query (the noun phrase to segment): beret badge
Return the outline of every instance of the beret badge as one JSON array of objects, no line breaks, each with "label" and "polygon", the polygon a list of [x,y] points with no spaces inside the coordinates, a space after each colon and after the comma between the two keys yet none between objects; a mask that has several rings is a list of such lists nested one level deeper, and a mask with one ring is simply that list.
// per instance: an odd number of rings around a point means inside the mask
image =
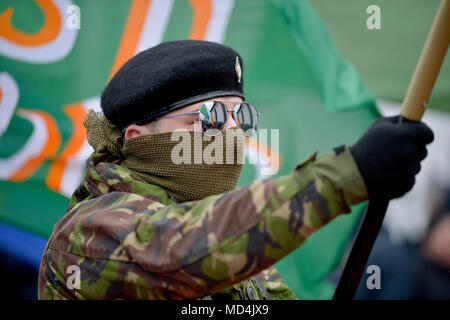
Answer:
[{"label": "beret badge", "polygon": [[236,56],[235,69],[236,74],[238,82],[239,83],[241,82],[241,78],[242,74],[241,67],[240,65],[238,56]]}]

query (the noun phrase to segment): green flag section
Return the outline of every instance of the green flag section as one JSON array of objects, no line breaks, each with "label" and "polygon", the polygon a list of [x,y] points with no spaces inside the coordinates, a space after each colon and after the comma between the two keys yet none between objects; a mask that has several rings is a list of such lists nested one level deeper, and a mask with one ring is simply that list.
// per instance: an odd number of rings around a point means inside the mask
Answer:
[{"label": "green flag section", "polygon": [[[313,0],[311,4],[323,20],[341,53],[354,64],[364,81],[378,99],[401,103],[404,97],[439,5],[440,0],[398,0],[394,1],[380,0],[342,0],[338,1],[320,0]],[[448,55],[444,61],[427,107],[450,112],[450,59]],[[380,30],[367,29],[366,22],[370,15],[366,11],[369,5],[378,5],[380,10]]]},{"label": "green flag section", "polygon": [[[275,177],[288,173],[300,162],[317,150],[322,154],[332,151],[333,147],[354,143],[378,115],[373,96],[366,88],[352,65],[340,56],[323,23],[307,1],[193,0],[74,1],[64,0],[21,2],[7,0],[0,3],[0,20],[4,26],[0,31],[0,202],[0,221],[36,235],[49,237],[54,224],[64,215],[70,195],[84,176],[84,161],[92,150],[87,143],[82,121],[88,109],[99,110],[99,96],[108,80],[126,60],[135,54],[160,42],[181,39],[201,39],[223,43],[236,49],[243,56],[246,99],[257,106],[262,115],[260,129],[267,129],[267,135],[258,134],[256,143],[249,143],[246,150],[247,160],[257,158],[261,161],[255,164],[246,163],[238,185],[243,185],[255,179]],[[360,204],[348,215],[339,217],[309,238],[304,245],[275,265],[300,299],[331,299],[335,286],[325,279],[341,260],[348,240],[360,219],[364,204]],[[80,8],[80,29],[69,28],[76,21],[74,4]],[[14,239],[10,239],[9,246],[14,246]]]}]

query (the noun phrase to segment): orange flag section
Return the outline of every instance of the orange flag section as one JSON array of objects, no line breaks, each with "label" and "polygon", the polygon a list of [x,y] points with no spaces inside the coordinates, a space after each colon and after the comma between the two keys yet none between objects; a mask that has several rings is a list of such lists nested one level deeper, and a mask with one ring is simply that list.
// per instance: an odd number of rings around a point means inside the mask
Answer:
[{"label": "orange flag section", "polygon": [[189,0],[192,8],[193,14],[192,24],[190,34],[188,38],[195,40],[204,40],[206,36],[207,29],[212,12],[212,5],[211,0]]},{"label": "orange flag section", "polygon": [[46,183],[47,187],[59,193],[61,189],[61,183],[63,174],[66,168],[67,161],[72,157],[76,155],[82,147],[86,139],[86,131],[83,125],[83,120],[87,113],[85,109],[81,103],[77,103],[75,104],[64,106],[64,111],[68,116],[70,118],[73,125],[73,131],[71,136],[67,143],[67,144],[60,157],[53,161],[51,165],[47,176]]},{"label": "orange flag section", "polygon": [[109,76],[108,82],[125,62],[134,56],[142,31],[144,25],[147,12],[150,5],[151,0],[134,0],[132,3],[125,27],[122,35],[121,40],[118,51]]},{"label": "orange flag section", "polygon": [[26,161],[22,167],[13,174],[8,180],[16,182],[21,182],[26,180],[30,178],[41,166],[46,159],[51,158],[55,156],[57,152],[61,142],[61,137],[56,123],[54,119],[48,114],[40,110],[28,110],[23,109],[19,111],[28,113],[33,114],[39,117],[44,121],[46,129],[47,139],[45,145],[37,156],[32,156]]},{"label": "orange flag section", "polygon": [[282,158],[278,151],[269,146],[265,143],[253,137],[249,138],[247,137],[245,140],[245,145],[247,153],[248,153],[249,163],[255,165],[260,168],[258,169],[263,171],[265,178],[277,173],[283,162]]},{"label": "orange flag section", "polygon": [[59,10],[51,0],[35,0],[35,1],[42,11],[44,15],[44,23],[41,29],[37,33],[31,34],[25,33],[17,29],[12,25],[11,20],[14,10],[13,8],[7,8],[0,16],[0,36],[17,44],[25,46],[39,46],[53,41],[58,35],[62,26],[61,16]]},{"label": "orange flag section", "polygon": [[[125,27],[121,39],[117,53],[108,78],[108,82],[113,77],[123,64],[136,54],[140,38],[141,38],[147,16],[148,10],[151,4],[151,0],[133,0],[130,9]],[[205,40],[208,28],[212,15],[213,5],[212,0],[188,0],[192,8],[193,15],[190,33],[188,39]]]}]

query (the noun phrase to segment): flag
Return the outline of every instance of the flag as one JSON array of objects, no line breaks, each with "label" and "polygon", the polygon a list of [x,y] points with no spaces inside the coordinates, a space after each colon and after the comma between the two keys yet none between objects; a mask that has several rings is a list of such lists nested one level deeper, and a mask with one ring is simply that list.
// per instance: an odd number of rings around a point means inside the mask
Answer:
[{"label": "flag", "polygon": [[[81,122],[89,109],[100,110],[99,97],[105,85],[124,62],[137,53],[164,41],[184,39],[201,39],[227,44],[243,56],[246,100],[257,106],[261,113],[260,129],[267,129],[267,137],[260,136],[256,144],[248,143],[246,151],[247,160],[260,156],[260,162],[254,165],[247,161],[238,185],[243,185],[255,179],[277,177],[291,172],[298,163],[318,150],[320,154],[331,152],[333,147],[353,144],[378,115],[373,96],[363,83],[354,67],[340,55],[325,26],[307,0],[241,0],[149,0],[105,1],[38,0],[30,2],[3,1],[0,6],[0,221],[4,230],[13,230],[10,237],[0,237],[2,247],[19,256],[27,254],[15,239],[29,239],[14,236],[16,231],[28,233],[41,240],[27,242],[42,252],[42,240],[50,236],[54,224],[63,216],[68,204],[68,198],[84,176],[84,161],[92,151],[86,140],[86,132]],[[313,235],[297,250],[275,265],[300,299],[330,299],[336,286],[327,277],[340,262],[349,239],[358,224],[365,204],[354,206],[351,214],[339,217]]]},{"label": "flag", "polygon": [[[422,1],[418,0],[378,1],[366,0],[344,0],[340,1],[314,0],[311,5],[321,17],[341,54],[351,61],[358,71],[367,87],[373,92],[378,99],[392,103],[401,104],[405,95],[441,0]],[[446,112],[450,112],[450,60],[447,55],[443,63],[437,80],[433,89],[428,108]],[[367,28],[366,23],[371,14],[365,13],[370,5],[375,5],[379,6],[380,30],[372,30]]]}]

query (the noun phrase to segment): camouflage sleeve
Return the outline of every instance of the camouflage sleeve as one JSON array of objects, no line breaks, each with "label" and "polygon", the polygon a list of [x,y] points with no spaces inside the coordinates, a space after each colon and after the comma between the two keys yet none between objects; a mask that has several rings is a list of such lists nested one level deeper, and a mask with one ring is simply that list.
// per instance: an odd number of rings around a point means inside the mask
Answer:
[{"label": "camouflage sleeve", "polygon": [[[198,298],[218,292],[266,269],[300,246],[311,233],[319,229],[340,214],[350,212],[349,206],[367,199],[367,189],[348,149],[338,155],[330,154],[316,159],[316,154],[297,166],[291,174],[270,180],[258,181],[225,194],[207,197],[203,200],[167,206],[133,193],[113,192],[75,206],[57,225],[48,246],[41,268],[42,287],[59,286],[57,291],[40,291],[40,297],[60,295],[76,298],[103,299],[108,298],[169,299]],[[81,287],[74,292],[65,288],[66,276],[65,271],[69,265],[79,265],[81,270]],[[55,273],[57,280],[52,280],[48,273]]]},{"label": "camouflage sleeve", "polygon": [[289,287],[282,277],[274,267],[271,267],[259,273],[257,276],[262,283],[266,289],[272,300],[298,300],[298,298],[295,294]]}]

